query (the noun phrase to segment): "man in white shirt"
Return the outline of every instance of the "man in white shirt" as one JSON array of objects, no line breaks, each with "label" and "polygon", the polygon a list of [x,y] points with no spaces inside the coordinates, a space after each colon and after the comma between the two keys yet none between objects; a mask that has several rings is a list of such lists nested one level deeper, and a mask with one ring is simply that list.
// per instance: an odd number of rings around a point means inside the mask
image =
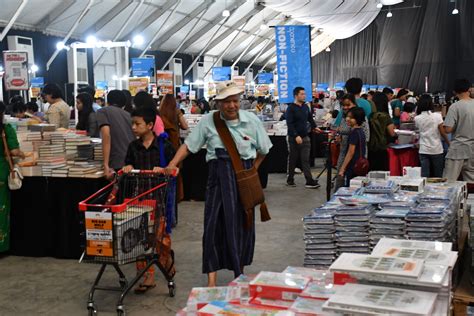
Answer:
[{"label": "man in white shirt", "polygon": [[444,125],[447,133],[452,133],[452,141],[446,157],[446,164],[444,172],[444,177],[451,181],[457,181],[459,176],[462,174],[463,180],[470,183],[474,183],[474,100],[470,98],[470,94],[469,90],[471,86],[470,82],[466,79],[459,79],[455,81],[455,86],[454,90],[459,100],[459,101],[450,106]]}]

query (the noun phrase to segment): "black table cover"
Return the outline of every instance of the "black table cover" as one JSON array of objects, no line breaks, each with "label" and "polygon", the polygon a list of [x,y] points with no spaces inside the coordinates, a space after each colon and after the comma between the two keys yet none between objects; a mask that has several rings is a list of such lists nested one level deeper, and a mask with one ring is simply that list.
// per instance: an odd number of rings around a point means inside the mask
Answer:
[{"label": "black table cover", "polygon": [[21,256],[50,256],[58,258],[79,258],[81,254],[81,234],[84,230],[83,223],[84,215],[78,211],[78,203],[91,195],[107,184],[106,179],[66,178],[42,177],[24,177],[21,190],[11,191],[11,254]]}]

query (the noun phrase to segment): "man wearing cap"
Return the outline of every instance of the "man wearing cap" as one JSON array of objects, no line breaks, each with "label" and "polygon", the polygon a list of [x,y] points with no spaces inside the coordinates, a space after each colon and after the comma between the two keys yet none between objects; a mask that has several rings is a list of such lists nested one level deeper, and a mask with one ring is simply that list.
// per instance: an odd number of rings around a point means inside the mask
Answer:
[{"label": "man wearing cap", "polygon": [[[206,157],[209,168],[209,174],[206,194],[203,241],[203,273],[208,273],[208,286],[216,286],[217,271],[223,269],[233,270],[236,277],[243,273],[243,267],[252,264],[255,242],[255,227],[254,223],[250,228],[244,228],[244,211],[239,200],[237,184],[230,157],[218,133],[213,120],[214,110],[203,117],[187,138],[167,168],[175,168],[191,153],[197,153],[205,144],[207,152]],[[239,155],[246,169],[253,165],[257,169],[272,146],[271,142],[261,122],[255,114],[240,109],[240,95],[244,91],[232,82],[222,82],[217,85],[217,94],[215,98],[221,117],[225,122],[236,145]]]}]

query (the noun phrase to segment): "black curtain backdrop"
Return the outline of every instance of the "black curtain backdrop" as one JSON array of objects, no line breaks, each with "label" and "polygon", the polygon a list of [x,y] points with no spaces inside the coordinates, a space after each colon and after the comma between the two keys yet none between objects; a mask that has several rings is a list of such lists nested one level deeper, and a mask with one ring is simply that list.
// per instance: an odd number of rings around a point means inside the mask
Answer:
[{"label": "black curtain backdrop", "polygon": [[[429,91],[451,91],[454,79],[459,78],[467,78],[474,82],[474,0],[458,0],[457,3],[460,14],[456,15],[451,14],[454,4],[448,0],[419,0],[415,2],[422,7],[415,9],[393,10],[393,18],[386,18],[387,11],[382,11],[372,24],[355,36],[344,40],[339,40],[331,45],[331,52],[321,52],[312,59],[314,82],[333,84],[344,81],[351,77],[360,77],[366,83],[409,88],[418,93],[424,92],[425,86],[425,76],[428,76]],[[411,0],[394,7],[395,9],[412,5]]]}]

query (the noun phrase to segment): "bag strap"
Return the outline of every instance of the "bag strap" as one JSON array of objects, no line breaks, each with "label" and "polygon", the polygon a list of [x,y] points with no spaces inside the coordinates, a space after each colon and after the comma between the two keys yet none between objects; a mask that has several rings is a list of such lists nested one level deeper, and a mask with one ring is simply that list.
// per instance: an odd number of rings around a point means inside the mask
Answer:
[{"label": "bag strap", "polygon": [[14,169],[13,162],[11,156],[11,155],[6,138],[5,132],[3,129],[2,133],[3,147],[4,145],[5,158],[6,156],[9,165],[10,171],[13,171]]},{"label": "bag strap", "polygon": [[362,154],[362,140],[361,142],[362,138],[360,132],[361,127],[360,129],[359,127],[359,144],[360,154],[359,158],[363,157]]},{"label": "bag strap", "polygon": [[225,147],[228,152],[231,159],[234,170],[236,172],[244,170],[243,165],[241,161],[239,152],[238,151],[234,140],[231,135],[229,130],[226,124],[220,115],[220,110],[213,113],[213,118],[216,129]]}]

